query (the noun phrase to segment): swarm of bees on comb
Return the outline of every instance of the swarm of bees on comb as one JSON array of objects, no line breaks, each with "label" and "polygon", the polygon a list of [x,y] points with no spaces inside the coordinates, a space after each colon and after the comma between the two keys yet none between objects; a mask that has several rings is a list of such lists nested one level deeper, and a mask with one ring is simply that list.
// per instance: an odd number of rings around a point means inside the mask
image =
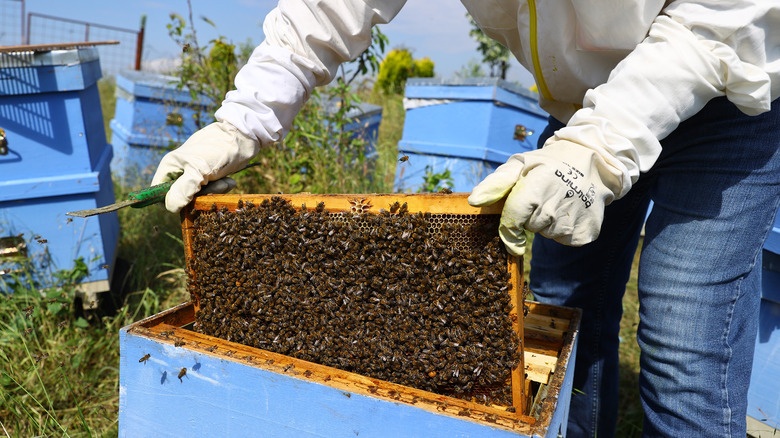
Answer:
[{"label": "swarm of bees on comb", "polygon": [[192,264],[195,275],[188,285],[201,296],[194,329],[204,334],[411,387],[489,404],[511,405],[510,372],[518,363],[518,339],[508,315],[511,309],[506,252],[497,235],[497,215],[472,215],[463,223],[449,215],[414,214],[396,203],[377,214],[362,212],[328,213],[320,203],[315,209],[295,208],[279,196],[255,205],[239,201],[236,212],[213,207],[196,217]]}]

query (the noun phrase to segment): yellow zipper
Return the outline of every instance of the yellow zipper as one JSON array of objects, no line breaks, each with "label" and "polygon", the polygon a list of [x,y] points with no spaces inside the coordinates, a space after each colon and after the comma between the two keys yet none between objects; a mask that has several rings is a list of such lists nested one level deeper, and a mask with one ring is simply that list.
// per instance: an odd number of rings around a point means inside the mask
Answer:
[{"label": "yellow zipper", "polygon": [[530,20],[529,24],[530,30],[530,44],[532,61],[534,69],[536,81],[540,92],[545,99],[549,101],[554,101],[548,88],[543,76],[539,59],[537,33],[537,21],[535,0],[528,0]]}]

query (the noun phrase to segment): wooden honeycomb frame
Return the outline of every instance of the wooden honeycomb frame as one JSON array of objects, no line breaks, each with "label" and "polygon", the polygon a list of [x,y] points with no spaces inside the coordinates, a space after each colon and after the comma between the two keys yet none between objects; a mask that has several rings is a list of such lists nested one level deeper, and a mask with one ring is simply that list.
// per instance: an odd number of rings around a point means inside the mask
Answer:
[{"label": "wooden honeycomb frame", "polygon": [[[182,212],[182,228],[189,278],[196,278],[197,273],[193,271],[191,260],[193,256],[193,240],[196,232],[194,221],[199,212],[211,209],[212,205],[234,211],[238,206],[239,200],[259,204],[265,199],[279,196],[290,202],[291,206],[298,208],[303,204],[313,207],[322,201],[328,213],[359,211],[377,214],[380,209],[386,209],[395,202],[406,203],[409,213],[426,212],[436,215],[499,215],[503,207],[501,203],[486,207],[472,207],[466,202],[467,194],[423,194],[321,195],[303,194],[289,195],[211,195],[199,197]],[[497,414],[525,424],[533,424],[536,420],[529,415],[533,399],[530,395],[531,382],[549,383],[557,362],[557,355],[524,352],[525,336],[523,319],[518,316],[517,310],[524,308],[522,257],[509,256],[507,266],[511,276],[510,297],[513,309],[510,314],[514,330],[522,341],[519,345],[520,364],[511,372],[512,404],[514,411],[499,409],[461,400],[454,405],[465,403],[469,412],[487,411],[491,417]],[[555,315],[538,316],[531,313],[531,318],[537,330],[548,331],[550,326],[555,327],[555,322],[551,322]],[[569,329],[571,320],[557,318],[561,340],[566,334],[565,330]],[[200,298],[197,290],[192,290],[193,314],[199,309]]]}]

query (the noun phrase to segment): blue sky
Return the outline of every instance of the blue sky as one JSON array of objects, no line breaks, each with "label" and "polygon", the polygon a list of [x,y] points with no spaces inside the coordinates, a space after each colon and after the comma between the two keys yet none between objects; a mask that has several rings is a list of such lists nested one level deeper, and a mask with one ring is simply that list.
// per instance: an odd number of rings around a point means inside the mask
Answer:
[{"label": "blue sky", "polygon": [[[403,46],[411,49],[415,57],[429,57],[435,62],[436,75],[448,78],[471,60],[479,61],[480,57],[476,49],[476,44],[468,35],[469,25],[465,15],[465,8],[456,0],[408,0],[405,7],[392,23],[382,26],[383,32],[390,38],[390,47]],[[146,38],[144,60],[176,57],[178,49],[167,34],[170,13],[174,12],[187,17],[187,0],[136,0],[132,1],[102,0],[26,0],[26,11],[132,29],[138,29],[142,13],[147,15]],[[248,38],[258,45],[264,38],[261,25],[264,17],[275,5],[277,1],[261,0],[191,0],[199,39],[202,43],[222,34],[234,43],[245,42]],[[529,74],[514,59],[509,72],[509,78],[526,86],[534,84]],[[200,20],[199,16],[205,16],[215,23],[216,29]]]}]

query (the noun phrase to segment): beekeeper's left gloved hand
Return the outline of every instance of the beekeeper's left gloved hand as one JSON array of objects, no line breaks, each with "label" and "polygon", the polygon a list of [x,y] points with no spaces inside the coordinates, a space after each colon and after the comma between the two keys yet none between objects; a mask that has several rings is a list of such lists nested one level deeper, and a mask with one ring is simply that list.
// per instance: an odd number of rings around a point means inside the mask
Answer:
[{"label": "beekeeper's left gloved hand", "polygon": [[526,240],[524,230],[538,232],[563,244],[574,246],[580,246],[593,241],[598,237],[603,219],[605,206],[615,199],[622,187],[623,173],[613,166],[599,153],[593,149],[569,141],[552,139],[543,148],[514,155],[473,189],[467,201],[473,206],[486,206],[506,198],[500,222],[499,233],[510,254],[521,256],[525,253]]}]

